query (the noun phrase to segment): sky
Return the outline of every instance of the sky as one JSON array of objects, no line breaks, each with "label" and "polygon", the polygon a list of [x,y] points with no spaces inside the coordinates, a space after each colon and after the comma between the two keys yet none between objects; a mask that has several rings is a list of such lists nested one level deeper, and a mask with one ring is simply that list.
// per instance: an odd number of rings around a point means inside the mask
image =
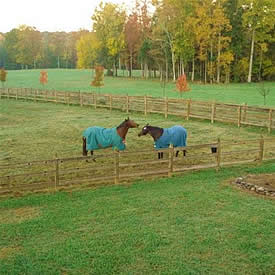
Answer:
[{"label": "sky", "polygon": [[[18,28],[19,25],[27,25],[33,27],[42,32],[45,31],[53,32],[58,31],[64,31],[68,32],[73,31],[77,31],[80,29],[92,30],[92,22],[91,17],[95,9],[102,0],[41,0],[43,1],[35,0],[5,0],[1,2],[0,25],[0,32],[5,33],[10,31],[14,28]],[[134,0],[103,0],[103,2],[110,2],[118,4],[124,3],[126,7],[134,6]]]}]

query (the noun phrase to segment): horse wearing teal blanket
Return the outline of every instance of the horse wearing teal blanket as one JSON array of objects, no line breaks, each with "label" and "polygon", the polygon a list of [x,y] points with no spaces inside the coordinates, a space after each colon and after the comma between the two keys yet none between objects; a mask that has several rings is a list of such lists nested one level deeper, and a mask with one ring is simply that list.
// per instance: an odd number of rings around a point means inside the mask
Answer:
[{"label": "horse wearing teal blanket", "polygon": [[94,150],[112,147],[113,151],[114,149],[119,150],[125,150],[126,146],[125,144],[126,136],[128,132],[129,128],[135,128],[139,126],[139,125],[128,117],[128,118],[123,121],[119,126],[112,128],[105,128],[96,126],[87,128],[83,133],[82,142],[83,140],[83,156],[87,156],[88,151],[90,150],[92,156]]},{"label": "horse wearing teal blanket", "polygon": [[[177,125],[169,128],[163,128],[151,126],[148,124],[143,127],[141,131],[138,135],[139,137],[143,135],[150,134],[154,140],[154,147],[158,150],[163,148],[167,148],[171,145],[170,144],[174,147],[186,147],[187,132],[185,128],[181,126]],[[159,152],[158,155],[158,159],[163,158],[163,152]],[[186,155],[186,151],[184,150],[183,149],[183,153],[184,157]],[[176,151],[176,158],[178,155],[179,151]]]}]

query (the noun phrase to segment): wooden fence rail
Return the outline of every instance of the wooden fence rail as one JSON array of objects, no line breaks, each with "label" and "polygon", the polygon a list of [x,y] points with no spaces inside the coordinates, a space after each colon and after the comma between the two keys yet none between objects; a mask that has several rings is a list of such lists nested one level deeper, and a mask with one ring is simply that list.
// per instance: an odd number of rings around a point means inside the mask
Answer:
[{"label": "wooden fence rail", "polygon": [[137,96],[104,94],[77,92],[67,92],[40,90],[36,90],[28,88],[0,88],[0,98],[31,100],[38,102],[52,102],[70,105],[91,106],[95,108],[105,108],[110,110],[117,109],[128,113],[132,111],[142,112],[146,115],[152,113],[163,114],[166,119],[170,115],[174,115],[183,117],[188,120],[192,118],[206,119],[214,123],[214,121],[232,123],[239,126],[246,125],[261,127],[266,127],[270,133],[275,127],[275,108],[267,108],[244,105],[219,103],[217,102],[206,102],[187,99],[157,98],[149,96]]},{"label": "wooden fence rail", "polygon": [[[116,184],[135,179],[142,179],[148,177],[170,176],[175,173],[193,170],[212,168],[220,169],[220,167],[229,166],[253,162],[260,163],[264,160],[275,160],[275,138],[259,139],[226,142],[222,142],[219,138],[216,143],[194,145],[181,148],[169,148],[161,150],[164,154],[163,160],[157,159],[157,154],[156,150],[108,152],[103,154],[85,157],[81,157],[59,158],[56,154],[53,159],[38,161],[33,161],[5,164],[0,162],[0,195],[11,195],[17,192],[38,192],[42,190],[60,190],[74,188],[85,188],[103,183]],[[217,148],[216,153],[210,153],[213,147]],[[175,151],[180,151],[180,156],[176,157]],[[186,149],[186,157],[181,151]]]}]

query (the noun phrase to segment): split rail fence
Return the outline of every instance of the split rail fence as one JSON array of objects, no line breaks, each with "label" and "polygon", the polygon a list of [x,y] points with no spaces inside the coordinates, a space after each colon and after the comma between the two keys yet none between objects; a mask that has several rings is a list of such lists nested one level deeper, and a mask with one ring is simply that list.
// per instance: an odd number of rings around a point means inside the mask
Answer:
[{"label": "split rail fence", "polygon": [[132,111],[142,112],[146,115],[152,113],[163,114],[166,119],[168,115],[174,115],[183,117],[188,120],[191,118],[196,118],[210,120],[212,124],[216,121],[236,124],[239,127],[246,125],[262,127],[266,127],[270,133],[275,127],[275,108],[266,108],[253,106],[233,104],[228,104],[216,102],[205,102],[186,99],[159,98],[148,96],[135,96],[121,95],[75,92],[67,92],[40,90],[36,90],[28,88],[0,88],[0,98],[8,98],[28,100],[39,102],[48,102],[61,103],[70,105],[91,106],[95,108],[105,108],[110,110],[117,109],[128,113]]},{"label": "split rail fence", "polygon": [[[116,151],[97,155],[98,151],[94,156],[81,157],[61,158],[56,157],[52,159],[35,161],[21,162],[0,163],[0,196],[7,196],[14,195],[18,193],[23,194],[31,192],[39,192],[74,189],[78,189],[105,184],[116,184],[139,179],[170,176],[176,173],[192,170],[198,170],[210,168],[220,169],[220,167],[251,163],[260,163],[264,160],[275,160],[275,138],[246,140],[235,142],[221,142],[218,138],[217,142],[210,144],[203,144],[178,148],[169,148],[158,151],[164,153],[163,159],[158,159],[156,150],[136,151]],[[211,153],[211,147],[217,147],[217,153]],[[180,150],[179,157],[175,156],[177,150]],[[186,149],[186,156],[180,151]]]}]

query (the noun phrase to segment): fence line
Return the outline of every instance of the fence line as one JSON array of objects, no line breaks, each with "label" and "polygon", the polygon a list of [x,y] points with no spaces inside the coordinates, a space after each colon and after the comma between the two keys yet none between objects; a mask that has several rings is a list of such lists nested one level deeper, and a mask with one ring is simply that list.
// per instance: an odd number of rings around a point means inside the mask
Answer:
[{"label": "fence line", "polygon": [[[197,170],[211,168],[220,169],[221,167],[254,162],[259,163],[265,160],[275,160],[275,138],[260,139],[246,140],[231,142],[222,142],[219,138],[216,143],[195,145],[179,148],[169,148],[161,150],[164,154],[164,158],[159,160],[157,156],[156,150],[130,151],[116,151],[98,155],[82,157],[59,158],[56,154],[53,159],[38,161],[32,161],[7,164],[0,164],[0,195],[10,195],[17,192],[38,192],[42,190],[63,190],[73,188],[85,188],[103,183],[116,184],[136,179],[148,177],[170,176],[175,173],[193,170]],[[210,153],[213,147],[217,148],[216,153]],[[175,151],[180,151],[179,157],[175,157]],[[185,157],[181,152],[183,149],[187,152]]]},{"label": "fence line", "polygon": [[131,111],[143,112],[146,116],[151,113],[163,114],[166,119],[170,115],[174,115],[183,117],[188,120],[192,118],[206,119],[213,123],[216,121],[236,124],[239,127],[245,125],[261,127],[266,127],[270,133],[275,127],[274,108],[267,108],[235,104],[230,104],[215,102],[211,102],[197,101],[188,99],[157,98],[149,96],[137,96],[104,94],[77,92],[67,92],[40,90],[28,88],[0,88],[0,98],[8,98],[28,100],[32,100],[36,102],[48,102],[61,103],[69,105],[92,106],[95,108],[105,108],[111,111],[117,109],[128,113]]}]

